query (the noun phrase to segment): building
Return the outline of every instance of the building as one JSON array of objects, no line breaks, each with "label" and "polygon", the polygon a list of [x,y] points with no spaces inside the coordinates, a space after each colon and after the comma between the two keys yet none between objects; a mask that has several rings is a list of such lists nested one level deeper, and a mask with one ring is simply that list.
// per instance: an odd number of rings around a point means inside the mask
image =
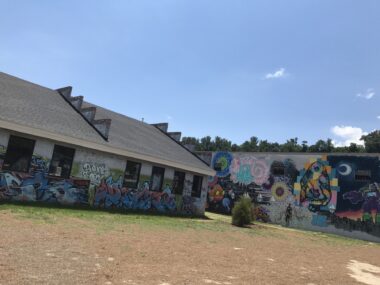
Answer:
[{"label": "building", "polygon": [[379,154],[343,154],[289,153],[242,153],[220,152],[203,152],[198,154],[216,171],[216,175],[209,178],[208,209],[212,211],[230,213],[234,203],[242,194],[248,193],[256,204],[255,215],[261,221],[285,225],[286,210],[290,204],[292,211],[292,217],[289,222],[289,226],[298,228],[328,232],[380,242],[380,159]]},{"label": "building", "polygon": [[181,133],[167,133],[168,124],[151,125],[94,105],[84,101],[82,96],[73,97],[71,86],[54,90],[43,87],[0,72],[0,202],[18,201],[55,203],[65,205],[80,205],[98,208],[109,208],[141,210],[203,215],[207,192],[207,176],[216,174],[207,164],[178,143]]}]

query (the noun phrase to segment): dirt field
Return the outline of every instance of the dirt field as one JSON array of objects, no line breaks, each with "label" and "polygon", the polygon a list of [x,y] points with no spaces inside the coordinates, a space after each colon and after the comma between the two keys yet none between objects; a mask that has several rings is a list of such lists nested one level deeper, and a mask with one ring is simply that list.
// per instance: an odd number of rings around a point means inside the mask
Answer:
[{"label": "dirt field", "polygon": [[380,284],[380,245],[322,234],[285,229],[273,226],[255,225],[248,229],[242,229],[231,226],[227,217],[208,213],[210,220],[175,218],[131,214],[125,215],[80,210],[40,208],[24,206],[2,205],[0,209],[0,284],[154,284],[158,285],[179,284],[351,284]]}]

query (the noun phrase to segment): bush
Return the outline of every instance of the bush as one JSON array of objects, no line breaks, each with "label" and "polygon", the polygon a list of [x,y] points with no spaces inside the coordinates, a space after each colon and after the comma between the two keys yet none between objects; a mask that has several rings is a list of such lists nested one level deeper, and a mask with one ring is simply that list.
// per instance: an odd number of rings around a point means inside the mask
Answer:
[{"label": "bush", "polygon": [[237,203],[235,203],[235,205],[232,211],[232,224],[236,226],[243,227],[241,226],[247,225],[251,223],[253,219],[252,210],[252,203],[250,198],[248,197],[241,197]]}]

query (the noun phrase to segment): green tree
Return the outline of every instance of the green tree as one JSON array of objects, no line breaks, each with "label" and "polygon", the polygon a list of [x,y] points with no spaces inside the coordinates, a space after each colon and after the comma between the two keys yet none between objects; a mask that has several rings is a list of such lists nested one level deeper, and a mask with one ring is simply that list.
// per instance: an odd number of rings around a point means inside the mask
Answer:
[{"label": "green tree", "polygon": [[231,151],[232,147],[232,145],[231,141],[227,140],[227,139],[216,136],[214,142],[216,152],[217,151]]},{"label": "green tree", "polygon": [[209,136],[207,136],[200,139],[199,150],[202,151],[215,151],[215,144],[211,137]]},{"label": "green tree", "polygon": [[301,152],[303,147],[298,144],[298,138],[296,137],[297,138],[292,138],[288,140],[287,141],[287,142],[282,145],[281,146],[281,151],[284,152]]},{"label": "green tree", "polygon": [[309,152],[318,152],[316,153],[323,152],[331,152],[333,147],[332,142],[331,140],[323,141],[325,140],[318,140],[315,144],[310,146],[309,148]]},{"label": "green tree", "polygon": [[365,145],[365,150],[370,153],[380,152],[380,130],[377,130],[361,137],[361,140],[363,140]]},{"label": "green tree", "polygon": [[247,225],[251,223],[253,219],[252,204],[251,198],[243,196],[235,203],[234,209],[233,207],[232,212],[232,223],[233,225],[241,227]]},{"label": "green tree", "polygon": [[258,150],[258,144],[259,142],[257,137],[253,136],[254,137],[251,137],[249,141],[245,141],[240,147],[240,150],[244,152],[257,152]]},{"label": "green tree", "polygon": [[308,142],[305,140],[303,140],[302,143],[302,150],[300,151],[304,152],[307,152],[308,150]]}]

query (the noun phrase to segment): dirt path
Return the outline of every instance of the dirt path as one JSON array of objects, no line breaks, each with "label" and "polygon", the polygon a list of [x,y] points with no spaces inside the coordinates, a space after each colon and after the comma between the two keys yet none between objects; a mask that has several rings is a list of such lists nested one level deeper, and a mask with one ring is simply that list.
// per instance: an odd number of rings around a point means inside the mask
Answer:
[{"label": "dirt path", "polygon": [[[179,284],[341,284],[380,284],[380,283],[357,283],[373,281],[380,277],[380,255],[380,246],[362,242],[351,242],[346,240],[330,238],[321,238],[322,235],[266,228],[259,228],[239,230],[225,225],[226,230],[190,229],[155,227],[150,228],[144,225],[126,223],[111,229],[101,228],[91,220],[72,217],[58,218],[53,222],[37,221],[21,217],[9,211],[0,211],[0,284],[154,284],[158,285]],[[364,263],[372,266],[370,272]],[[358,277],[363,272],[364,277]]]}]

